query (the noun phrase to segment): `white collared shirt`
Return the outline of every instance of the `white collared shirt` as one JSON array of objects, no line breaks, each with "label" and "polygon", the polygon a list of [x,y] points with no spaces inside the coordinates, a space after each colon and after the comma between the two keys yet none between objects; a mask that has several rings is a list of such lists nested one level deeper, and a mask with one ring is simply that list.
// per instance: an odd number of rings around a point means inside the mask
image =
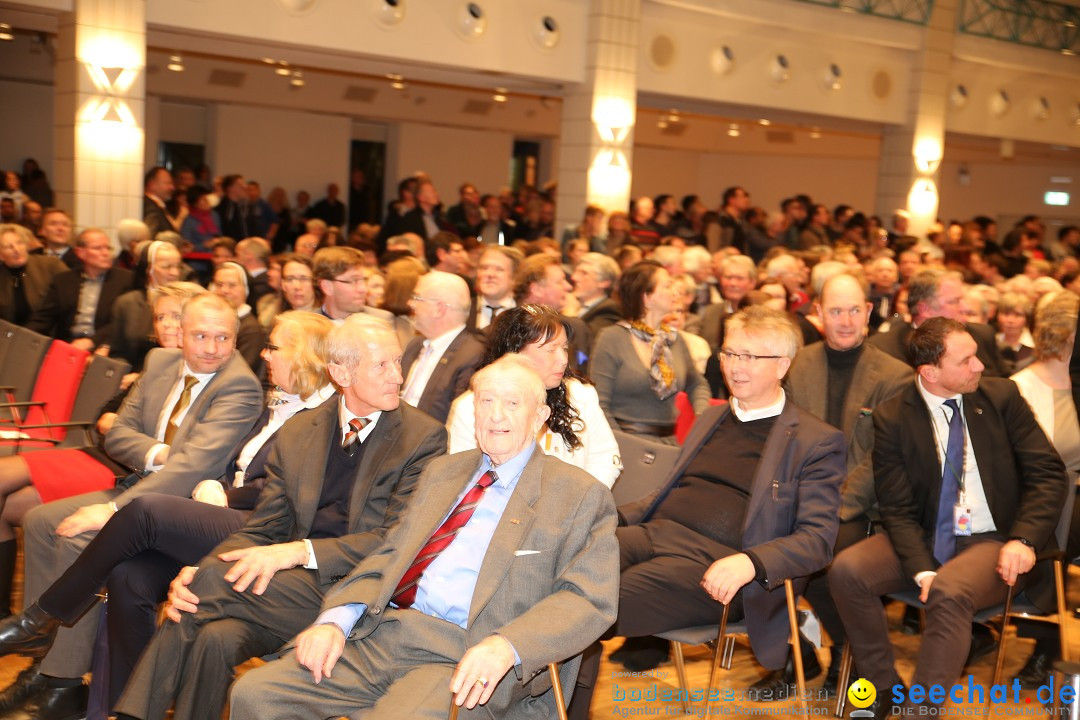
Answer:
[{"label": "white collared shirt", "polygon": [[[964,452],[964,466],[962,476],[962,503],[971,509],[971,532],[975,534],[993,532],[996,528],[986,498],[966,421],[963,413],[964,403],[962,395],[957,394],[949,398],[940,397],[926,390],[923,385],[921,376],[917,381],[918,390],[930,413],[932,420],[932,434],[934,438],[939,465],[944,468],[946,450],[948,443],[951,409],[943,405],[949,399],[956,399],[964,424],[965,447]],[[938,498],[934,498],[935,506]]]},{"label": "white collared shirt", "polygon": [[327,384],[302,401],[290,402],[271,409],[270,417],[267,423],[259,433],[245,444],[238,456],[236,462],[236,471],[233,481],[233,487],[243,487],[247,468],[253,459],[267,442],[287,420],[301,410],[314,408],[320,405],[336,392],[333,384]]},{"label": "white collared shirt", "polygon": [[[492,324],[491,312],[488,308],[490,304],[482,295],[477,297],[476,329],[483,329]],[[516,303],[511,296],[507,296],[493,307],[500,307],[504,311],[516,307]]]},{"label": "white collared shirt", "polygon": [[194,376],[198,381],[191,389],[188,405],[176,416],[176,425],[179,427],[203,390],[216,373],[196,373],[190,370],[185,361],[180,370],[179,378],[168,396],[159,415],[155,436],[159,442],[150,448],[145,457],[145,471],[150,472],[155,472],[161,469],[165,465],[153,465],[152,461],[163,447],[169,447],[163,442],[168,422],[174,406],[181,396],[185,384],[184,379],[188,374]]},{"label": "white collared shirt", "polygon": [[403,387],[401,398],[409,404],[416,407],[434,371],[453,340],[465,329],[465,325],[461,324],[447,332],[430,339],[425,339],[422,344],[422,349],[413,363],[408,377]]},{"label": "white collared shirt", "polygon": [[739,399],[731,397],[731,405],[732,411],[741,422],[748,422],[778,416],[784,409],[786,402],[786,395],[781,387],[778,400],[771,404],[765,407],[757,409],[744,409],[740,407]]}]

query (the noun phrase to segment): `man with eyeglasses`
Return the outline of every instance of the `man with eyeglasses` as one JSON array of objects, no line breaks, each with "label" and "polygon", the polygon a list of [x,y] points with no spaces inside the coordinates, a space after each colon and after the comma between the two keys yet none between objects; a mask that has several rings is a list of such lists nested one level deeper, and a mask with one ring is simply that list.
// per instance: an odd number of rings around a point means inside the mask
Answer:
[{"label": "man with eyeglasses", "polygon": [[772,592],[788,578],[804,578],[829,564],[836,535],[840,488],[844,475],[844,442],[841,433],[792,403],[780,385],[799,346],[800,334],[785,313],[753,306],[729,318],[722,356],[723,372],[731,394],[730,405],[712,407],[698,418],[668,478],[654,493],[640,501],[619,507],[620,581],[619,614],[611,634],[632,637],[653,635],[680,628],[716,624],[722,615],[721,603],[730,604],[729,621],[745,619],[752,648],[760,663],[770,669],[783,667],[789,630],[783,592]]},{"label": "man with eyeglasses", "polygon": [[314,277],[323,296],[324,302],[319,312],[337,324],[341,324],[350,315],[364,311],[367,297],[367,285],[364,272],[364,258],[361,252],[353,248],[336,246],[322,249],[315,253],[313,260]]},{"label": "man with eyeglasses", "polygon": [[[852,274],[842,273],[825,282],[815,309],[824,329],[824,342],[808,345],[799,350],[784,381],[784,389],[790,401],[843,431],[846,442],[846,475],[841,495],[839,531],[834,549],[835,554],[866,537],[872,520],[878,519],[872,469],[873,431],[872,412],[877,405],[896,394],[913,376],[908,365],[864,342],[871,309],[863,283]],[[833,642],[832,657],[823,690],[835,693],[841,654],[846,637],[823,572],[810,578],[804,597],[810,602]],[[750,688],[763,700],[781,699],[796,681],[790,651],[784,670],[771,673]],[[820,665],[812,646],[804,641],[802,645],[805,677],[808,681],[820,675]]]},{"label": "man with eyeglasses", "polygon": [[410,302],[415,328],[421,337],[414,338],[405,349],[402,359],[402,374],[406,378],[402,391],[402,400],[432,416],[441,423],[445,423],[453,400],[468,389],[472,374],[484,355],[484,346],[467,331],[466,324],[470,301],[467,285],[461,277],[451,273],[432,271],[420,277]]}]

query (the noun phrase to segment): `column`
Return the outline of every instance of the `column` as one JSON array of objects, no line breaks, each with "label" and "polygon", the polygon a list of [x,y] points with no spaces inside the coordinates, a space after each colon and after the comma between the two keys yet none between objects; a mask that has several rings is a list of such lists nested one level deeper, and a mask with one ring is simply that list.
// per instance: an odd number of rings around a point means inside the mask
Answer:
[{"label": "column", "polygon": [[55,72],[55,163],[54,184],[57,205],[72,214],[77,229],[99,226],[115,238],[116,223],[123,218],[142,218],[142,180],[144,160],[144,142],[146,39],[145,0],[75,0],[73,11],[60,17]]},{"label": "column", "polygon": [[950,65],[956,30],[958,0],[936,0],[924,37],[923,47],[913,70],[909,110],[903,126],[884,128],[880,159],[876,208],[886,225],[896,209],[906,209],[911,215],[908,234],[921,238],[937,218],[939,203],[937,180],[943,154]]},{"label": "column", "polygon": [[580,223],[586,204],[598,205],[608,211],[627,211],[629,207],[636,99],[637,50],[642,0],[590,0],[587,54],[584,83],[568,90],[563,102],[558,168],[557,227],[562,228]]}]

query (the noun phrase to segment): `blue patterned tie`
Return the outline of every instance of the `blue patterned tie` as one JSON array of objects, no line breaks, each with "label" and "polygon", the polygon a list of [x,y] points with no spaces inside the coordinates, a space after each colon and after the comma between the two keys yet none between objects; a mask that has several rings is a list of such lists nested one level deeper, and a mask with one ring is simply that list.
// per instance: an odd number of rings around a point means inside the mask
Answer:
[{"label": "blue patterned tie", "polygon": [[933,555],[942,565],[955,555],[954,508],[959,499],[960,482],[963,471],[965,445],[963,421],[956,399],[949,399],[943,404],[952,410],[949,426],[948,444],[946,448],[935,532]]}]

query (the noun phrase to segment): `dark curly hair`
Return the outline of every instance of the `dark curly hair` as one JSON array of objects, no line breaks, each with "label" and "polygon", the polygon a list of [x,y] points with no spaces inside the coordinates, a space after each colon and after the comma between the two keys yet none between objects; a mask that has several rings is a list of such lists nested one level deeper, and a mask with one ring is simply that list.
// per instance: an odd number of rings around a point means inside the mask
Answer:
[{"label": "dark curly hair", "polygon": [[[502,311],[496,318],[490,329],[486,355],[477,370],[490,364],[504,355],[521,352],[527,345],[538,342],[545,343],[552,339],[561,328],[565,333],[568,341],[572,338],[573,330],[553,308],[540,305],[524,305]],[[583,377],[571,369],[568,364],[564,376],[564,381],[555,387],[547,390],[546,403],[551,411],[547,424],[550,430],[561,436],[572,451],[583,446],[577,434],[583,430],[584,426],[577,411],[569,402],[565,380],[568,376],[585,382]]]}]

